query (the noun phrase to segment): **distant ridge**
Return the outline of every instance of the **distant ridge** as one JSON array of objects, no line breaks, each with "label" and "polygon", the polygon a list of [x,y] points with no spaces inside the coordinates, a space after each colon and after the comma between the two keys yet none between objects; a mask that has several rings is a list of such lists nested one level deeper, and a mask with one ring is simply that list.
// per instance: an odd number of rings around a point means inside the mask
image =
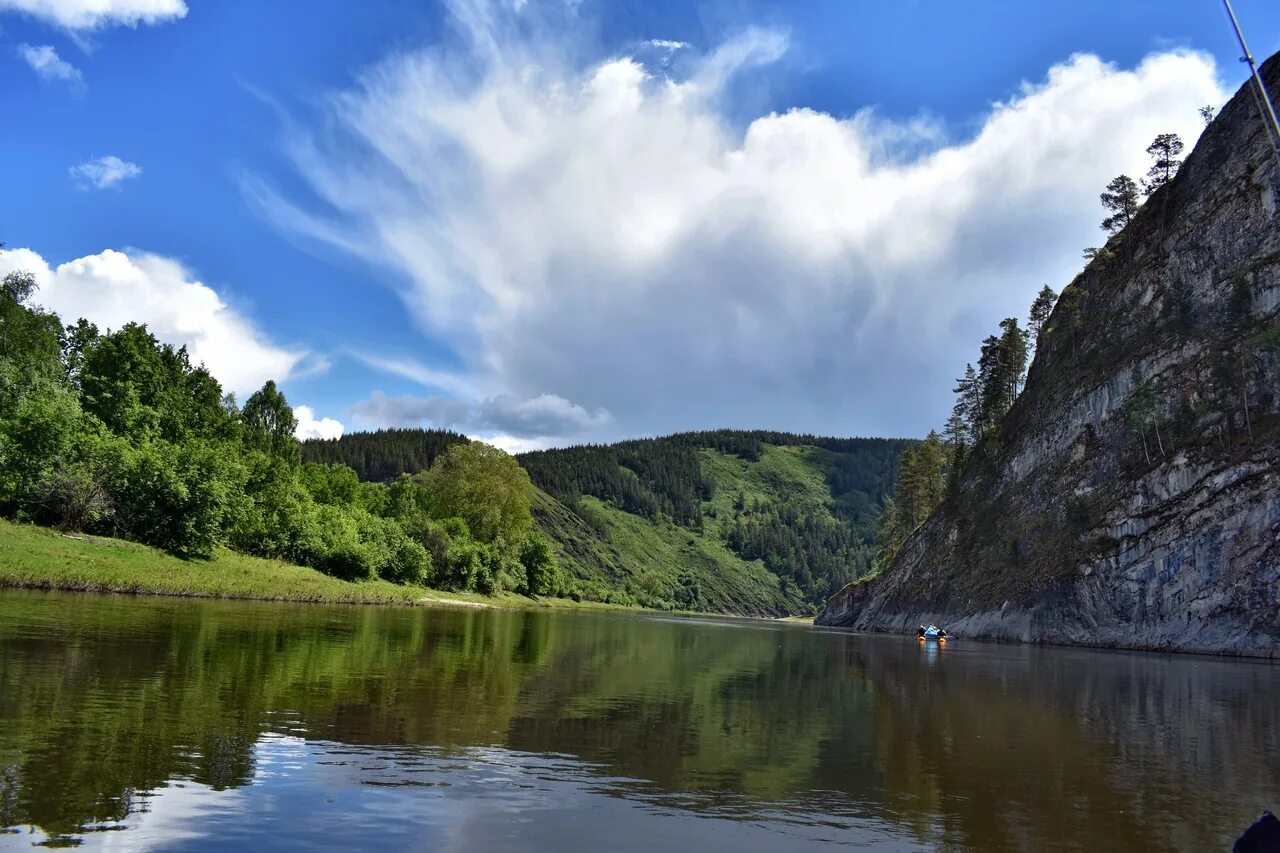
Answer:
[{"label": "distant ridge", "polygon": [[[893,487],[900,455],[911,440],[825,437],[764,430],[716,430],[524,453],[517,457],[536,487],[534,513],[540,527],[553,540],[558,557],[586,598],[647,606],[765,615],[811,612],[848,581],[869,571],[873,533],[881,502]],[[426,469],[436,457],[466,437],[448,430],[389,429],[303,443],[303,455],[308,461],[349,465],[364,479],[385,481]]]}]

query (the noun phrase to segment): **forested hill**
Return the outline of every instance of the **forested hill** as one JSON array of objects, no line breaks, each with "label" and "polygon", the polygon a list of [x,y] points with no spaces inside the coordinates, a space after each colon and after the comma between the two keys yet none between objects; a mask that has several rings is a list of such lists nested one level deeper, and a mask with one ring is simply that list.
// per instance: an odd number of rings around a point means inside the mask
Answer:
[{"label": "forested hill", "polygon": [[[875,524],[883,499],[891,489],[906,440],[822,437],[763,431],[721,430],[535,452],[517,457],[537,488],[533,509],[538,524],[553,541],[558,558],[582,597],[624,603],[756,614],[808,612],[847,582],[869,571]],[[426,469],[434,457],[464,437],[444,431],[386,430],[303,444],[307,460],[349,465],[365,479],[385,480]]]},{"label": "forested hill", "polygon": [[465,443],[469,440],[459,433],[442,429],[392,429],[351,433],[336,439],[310,439],[302,443],[303,457],[306,461],[324,464],[342,464],[353,469],[362,481],[387,482],[404,473],[414,474],[429,469],[433,462],[453,445]]}]

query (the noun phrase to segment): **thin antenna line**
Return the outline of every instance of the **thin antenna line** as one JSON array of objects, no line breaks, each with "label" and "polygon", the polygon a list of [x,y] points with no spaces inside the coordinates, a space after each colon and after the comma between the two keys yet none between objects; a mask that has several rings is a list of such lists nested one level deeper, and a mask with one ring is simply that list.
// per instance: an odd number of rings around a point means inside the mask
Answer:
[{"label": "thin antenna line", "polygon": [[1248,48],[1240,25],[1229,0],[1222,0],[1231,21],[1243,54],[1241,61],[1248,64],[1256,88],[1254,93],[1278,166],[1280,166],[1280,121],[1255,62]]}]

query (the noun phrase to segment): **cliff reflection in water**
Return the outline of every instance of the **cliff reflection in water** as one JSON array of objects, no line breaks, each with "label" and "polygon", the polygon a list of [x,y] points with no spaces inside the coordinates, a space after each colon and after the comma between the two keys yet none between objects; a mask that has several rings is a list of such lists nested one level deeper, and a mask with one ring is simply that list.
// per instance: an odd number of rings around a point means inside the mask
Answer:
[{"label": "cliff reflection in water", "polygon": [[[1047,849],[1069,840],[1086,849],[1224,849],[1261,808],[1280,806],[1280,785],[1271,771],[1280,759],[1280,674],[1273,665],[1210,659],[955,643],[947,649],[919,648],[908,638],[862,637],[795,627],[566,612],[433,611],[135,599],[0,592],[0,827],[36,827],[56,839],[93,841],[93,830],[125,826],[178,784],[239,793],[227,808],[247,823],[267,805],[255,793],[286,781],[298,795],[325,793],[298,817],[298,829],[396,788],[405,839],[443,817],[427,805],[459,801],[500,814],[519,809],[546,832],[545,846],[613,834],[618,814],[581,805],[599,797],[627,804],[635,842],[651,831],[691,840],[712,818],[733,821],[791,847],[818,840],[964,849]],[[493,781],[496,767],[522,774],[508,789]],[[555,837],[553,827],[567,809],[571,836]],[[521,791],[517,807],[498,791]]]}]

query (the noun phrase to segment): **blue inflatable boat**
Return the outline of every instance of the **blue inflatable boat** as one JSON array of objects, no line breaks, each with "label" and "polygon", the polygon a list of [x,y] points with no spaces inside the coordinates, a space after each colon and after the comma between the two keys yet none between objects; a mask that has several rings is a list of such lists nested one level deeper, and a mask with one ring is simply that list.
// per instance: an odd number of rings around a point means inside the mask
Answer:
[{"label": "blue inflatable boat", "polygon": [[920,643],[933,642],[940,644],[944,644],[948,641],[949,637],[946,631],[931,624],[927,626],[922,625],[918,629],[917,634],[917,638]]}]

